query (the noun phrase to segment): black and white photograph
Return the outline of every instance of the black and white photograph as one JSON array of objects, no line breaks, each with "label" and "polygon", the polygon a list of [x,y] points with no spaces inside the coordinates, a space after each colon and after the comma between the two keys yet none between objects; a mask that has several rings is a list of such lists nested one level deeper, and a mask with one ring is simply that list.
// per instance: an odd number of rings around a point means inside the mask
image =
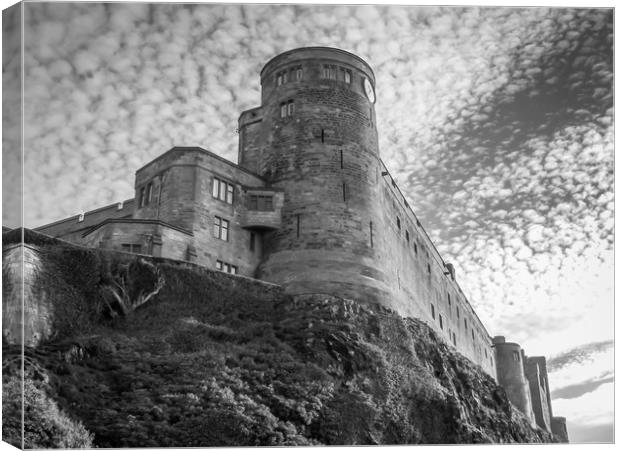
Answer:
[{"label": "black and white photograph", "polygon": [[26,1],[2,4],[2,436],[4,449],[388,446],[395,445],[614,444],[614,4],[572,6],[309,4]]}]

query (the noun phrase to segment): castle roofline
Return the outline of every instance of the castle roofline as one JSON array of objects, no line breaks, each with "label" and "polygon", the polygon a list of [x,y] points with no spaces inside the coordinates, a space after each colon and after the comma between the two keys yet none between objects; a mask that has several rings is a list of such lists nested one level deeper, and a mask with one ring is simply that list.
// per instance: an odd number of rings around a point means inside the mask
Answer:
[{"label": "castle roofline", "polygon": [[171,153],[177,151],[194,151],[202,153],[208,156],[234,167],[235,168],[257,178],[263,182],[266,183],[263,177],[213,152],[197,146],[175,146],[170,149],[136,170],[136,174],[141,171],[155,162],[161,159]]},{"label": "castle roofline", "polygon": [[109,218],[104,220],[99,223],[92,226],[86,231],[82,235],[83,238],[103,226],[108,224],[115,223],[149,224],[159,225],[165,227],[178,231],[190,236],[193,236],[193,232],[184,228],[171,224],[167,222],[156,219],[148,219],[126,218]]},{"label": "castle roofline", "polygon": [[[347,57],[352,58],[363,64],[369,71],[374,83],[375,77],[374,72],[368,62],[367,62],[356,54],[334,47],[320,46],[312,46],[308,47],[301,47],[289,50],[279,54],[270,59],[261,69],[260,76],[262,78],[267,67],[273,65],[278,59],[285,58],[293,53],[300,53],[320,51],[325,51],[335,53],[339,53]],[[299,59],[304,59],[301,55]],[[317,57],[315,55],[311,57]]]},{"label": "castle roofline", "polygon": [[[134,202],[134,198],[130,198],[123,201],[116,202],[93,210],[84,211],[84,212],[62,219],[30,229],[37,232],[42,232],[46,229],[60,224],[70,222],[77,221],[79,217],[83,214],[85,218],[90,215],[106,210],[114,210],[118,209],[119,203],[123,209],[128,206],[133,207],[132,203]],[[85,225],[82,229],[86,228],[91,227],[91,225]]]}]

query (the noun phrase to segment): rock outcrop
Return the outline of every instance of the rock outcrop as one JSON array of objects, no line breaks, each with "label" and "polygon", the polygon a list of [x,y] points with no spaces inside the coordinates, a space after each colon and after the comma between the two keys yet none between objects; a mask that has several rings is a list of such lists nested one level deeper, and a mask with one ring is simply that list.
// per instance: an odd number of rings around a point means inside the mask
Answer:
[{"label": "rock outcrop", "polygon": [[[422,321],[404,318],[383,307],[322,295],[289,297],[277,286],[247,278],[212,271],[183,262],[82,248],[25,231],[26,240],[38,263],[28,277],[34,278],[31,303],[44,298],[47,315],[42,334],[34,341],[25,336],[25,376],[51,397],[65,416],[85,427],[97,447],[146,447],[286,445],[363,445],[378,444],[554,442],[552,435],[531,427],[529,421],[510,404],[503,389],[479,368],[453,350]],[[126,299],[159,289],[148,301],[121,315],[111,311],[109,282],[121,276]],[[3,329],[4,384],[18,376],[21,345]],[[19,240],[16,231],[4,234],[4,248]]]}]

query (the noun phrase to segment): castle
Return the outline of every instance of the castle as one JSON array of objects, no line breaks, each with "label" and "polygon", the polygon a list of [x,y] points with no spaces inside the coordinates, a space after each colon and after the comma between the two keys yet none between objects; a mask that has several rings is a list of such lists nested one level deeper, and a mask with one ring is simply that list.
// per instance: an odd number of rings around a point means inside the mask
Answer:
[{"label": "castle", "polygon": [[442,258],[380,158],[375,117],[375,77],[370,66],[357,56],[336,48],[312,47],[290,50],[271,59],[261,70],[262,105],[240,113],[238,128],[239,136],[238,165],[198,147],[174,147],[136,171],[135,198],[42,226],[36,231],[79,244],[190,261],[206,267],[276,283],[292,294],[323,293],[384,305],[406,316],[420,318],[430,325],[443,339],[503,385],[511,402],[535,424],[567,441],[565,418],[553,416],[544,357],[526,357],[518,344],[505,342],[504,337],[491,338],[458,284],[454,268]]}]

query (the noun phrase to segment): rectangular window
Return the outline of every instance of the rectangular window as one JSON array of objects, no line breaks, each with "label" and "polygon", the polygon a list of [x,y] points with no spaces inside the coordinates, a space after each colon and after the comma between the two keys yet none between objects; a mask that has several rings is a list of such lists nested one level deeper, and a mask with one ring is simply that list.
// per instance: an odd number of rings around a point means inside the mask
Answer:
[{"label": "rectangular window", "polygon": [[434,305],[431,304],[431,312],[433,320],[435,319],[435,310]]},{"label": "rectangular window", "polygon": [[142,252],[142,248],[140,244],[121,244],[121,247],[123,251],[127,252],[136,253],[140,253]]},{"label": "rectangular window", "polygon": [[221,218],[215,215],[214,226],[214,235],[215,237],[228,242],[229,230],[229,221]]},{"label": "rectangular window", "polygon": [[145,187],[142,187],[139,192],[139,207],[144,207],[145,205]]},{"label": "rectangular window", "polygon": [[276,76],[276,85],[279,86],[287,82],[288,78],[286,70],[281,72],[279,72]]},{"label": "rectangular window", "polygon": [[280,106],[280,117],[283,118],[287,117],[287,107],[286,103],[281,103]]},{"label": "rectangular window", "polygon": [[234,185],[228,182],[219,179],[215,177],[213,179],[212,196],[220,200],[233,205],[234,197]]},{"label": "rectangular window", "polygon": [[294,80],[297,81],[301,81],[303,77],[303,71],[301,67],[296,67],[298,68],[293,69],[294,76]]},{"label": "rectangular window", "polygon": [[237,274],[238,270],[238,267],[234,265],[224,262],[220,260],[216,260],[216,270],[221,271],[232,274]]},{"label": "rectangular window", "polygon": [[439,319],[440,329],[443,330],[443,319],[441,314],[439,314]]},{"label": "rectangular window", "polygon": [[333,65],[323,65],[322,70],[322,78],[327,79],[331,79],[336,80],[337,78],[337,67]]},{"label": "rectangular window", "polygon": [[409,233],[407,230],[405,234],[407,243],[409,243],[410,239],[409,237]]},{"label": "rectangular window", "polygon": [[273,196],[267,195],[250,195],[248,203],[248,209],[252,210],[261,211],[273,211]]},{"label": "rectangular window", "polygon": [[293,115],[295,111],[295,107],[294,102],[293,100],[289,100],[287,104],[287,114],[289,117]]},{"label": "rectangular window", "polygon": [[519,352],[517,351],[513,351],[513,357],[514,361],[518,362],[520,361]]},{"label": "rectangular window", "polygon": [[150,204],[152,197],[152,183],[149,183],[146,187],[146,202],[145,200],[146,205]]},{"label": "rectangular window", "polygon": [[226,202],[230,204],[234,203],[233,202],[234,189],[233,185],[229,184],[227,184],[227,189]]},{"label": "rectangular window", "polygon": [[212,196],[216,198],[219,196],[220,183],[220,180],[216,178],[213,179]]},{"label": "rectangular window", "polygon": [[347,84],[351,83],[351,72],[350,70],[341,68],[343,79]]}]

